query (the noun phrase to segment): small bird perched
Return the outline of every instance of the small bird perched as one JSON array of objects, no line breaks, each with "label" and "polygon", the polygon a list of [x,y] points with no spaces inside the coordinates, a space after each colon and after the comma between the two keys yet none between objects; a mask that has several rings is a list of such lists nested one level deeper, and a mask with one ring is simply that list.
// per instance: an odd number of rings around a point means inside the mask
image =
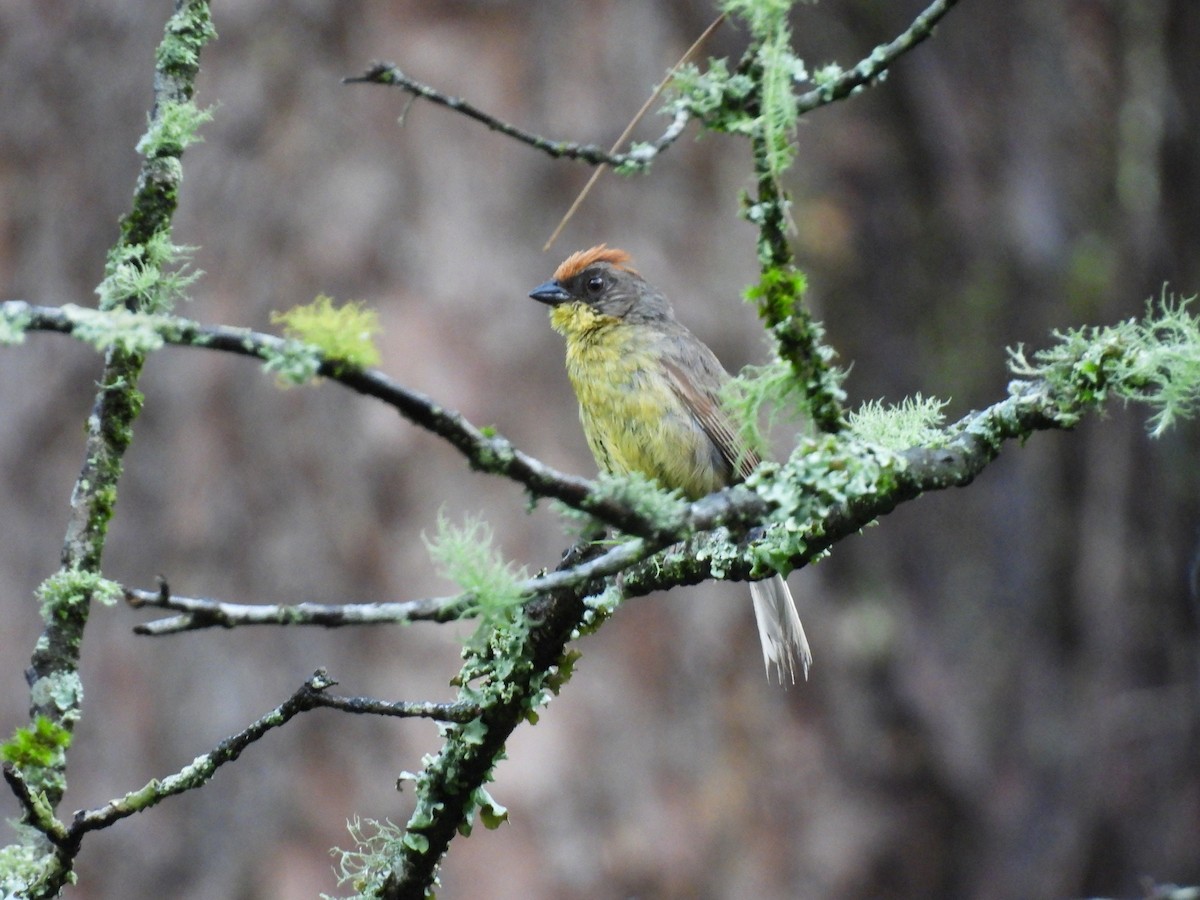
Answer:
[{"label": "small bird perched", "polygon": [[[587,441],[599,467],[610,474],[641,473],[668,489],[677,489],[693,500],[744,479],[759,464],[759,458],[741,439],[721,404],[718,392],[729,376],[710,349],[675,319],[669,300],[628,265],[630,255],[602,244],[570,255],[556,270],[552,279],[536,288],[529,297],[552,306],[550,325],[566,338],[566,368],[580,405],[580,416]],[[794,684],[798,667],[806,678],[812,655],[792,596],[781,576],[751,583],[751,592],[766,668],[774,666],[780,682],[786,674]]]}]

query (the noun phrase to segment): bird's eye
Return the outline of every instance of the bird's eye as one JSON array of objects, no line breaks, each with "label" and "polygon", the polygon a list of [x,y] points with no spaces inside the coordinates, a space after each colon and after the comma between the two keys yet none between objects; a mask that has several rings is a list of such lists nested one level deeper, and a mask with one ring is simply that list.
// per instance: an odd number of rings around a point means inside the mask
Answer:
[{"label": "bird's eye", "polygon": [[602,292],[605,282],[603,276],[598,274],[590,277],[586,283],[586,289],[589,295],[596,296]]}]

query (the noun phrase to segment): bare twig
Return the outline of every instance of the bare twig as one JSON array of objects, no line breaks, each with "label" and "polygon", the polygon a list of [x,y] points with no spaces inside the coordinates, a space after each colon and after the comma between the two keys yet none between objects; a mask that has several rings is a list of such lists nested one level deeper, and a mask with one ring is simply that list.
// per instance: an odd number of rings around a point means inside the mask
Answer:
[{"label": "bare twig", "polygon": [[266,605],[230,603],[211,599],[177,596],[169,592],[126,589],[125,600],[134,608],[151,608],[175,610],[182,615],[137,625],[134,633],[155,636],[218,627],[228,628],[253,625],[311,625],[329,628],[420,621],[446,622],[458,619],[464,608],[464,597],[437,598],[387,603],[335,604],[302,603],[291,605],[270,604]]},{"label": "bare twig", "polygon": [[521,129],[478,108],[463,99],[445,94],[404,74],[395,64],[379,62],[372,64],[363,75],[343,79],[343,83],[366,83],[396,86],[412,95],[451,109],[479,122],[491,129],[544,152],[552,157],[583,161],[594,165],[603,164],[620,167],[644,168],[656,156],[672,144],[680,135],[687,120],[687,114],[680,114],[657,140],[646,145],[638,152],[622,154],[607,152],[597,145],[552,140]]}]

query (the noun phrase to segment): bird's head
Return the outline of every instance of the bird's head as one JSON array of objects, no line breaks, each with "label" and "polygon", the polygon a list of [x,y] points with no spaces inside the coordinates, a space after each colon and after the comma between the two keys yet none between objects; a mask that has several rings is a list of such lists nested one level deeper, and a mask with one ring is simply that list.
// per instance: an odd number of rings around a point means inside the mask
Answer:
[{"label": "bird's head", "polygon": [[572,254],[558,266],[552,279],[534,289],[528,296],[553,307],[552,323],[560,331],[584,324],[590,325],[623,323],[630,324],[662,321],[672,317],[671,305],[662,294],[650,285],[629,265],[630,255],[624,251],[601,244]]}]

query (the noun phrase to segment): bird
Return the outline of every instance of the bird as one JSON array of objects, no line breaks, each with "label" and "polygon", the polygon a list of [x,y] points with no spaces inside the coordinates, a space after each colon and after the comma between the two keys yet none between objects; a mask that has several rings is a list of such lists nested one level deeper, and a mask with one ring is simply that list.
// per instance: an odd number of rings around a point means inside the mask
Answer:
[{"label": "bird", "polygon": [[[640,474],[693,500],[745,479],[760,462],[758,455],[744,442],[720,398],[721,386],[731,378],[711,350],[676,319],[670,300],[632,268],[630,253],[601,244],[571,254],[556,268],[551,279],[535,288],[528,296],[550,306],[550,326],[565,338],[567,374],[577,398],[585,438],[600,470],[613,475]],[[795,682],[798,671],[807,678],[812,655],[795,603],[784,579],[779,574],[751,584],[751,594],[767,674]]]}]

